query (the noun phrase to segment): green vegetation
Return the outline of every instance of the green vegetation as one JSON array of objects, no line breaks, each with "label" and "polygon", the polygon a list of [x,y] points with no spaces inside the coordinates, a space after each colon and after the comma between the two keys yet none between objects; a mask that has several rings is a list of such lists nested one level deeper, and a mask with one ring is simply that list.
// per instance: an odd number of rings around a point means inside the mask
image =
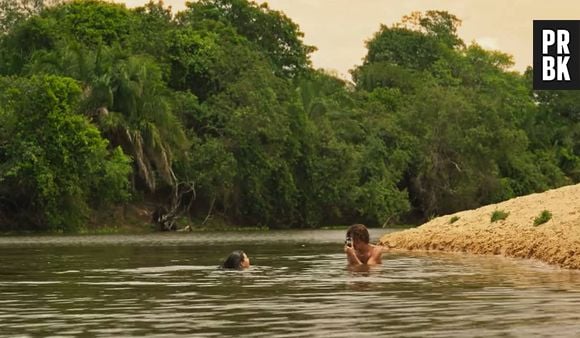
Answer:
[{"label": "green vegetation", "polygon": [[502,210],[495,210],[491,215],[491,221],[492,223],[500,220],[504,220],[508,217],[510,213]]},{"label": "green vegetation", "polygon": [[163,206],[181,216],[205,222],[215,216],[237,226],[281,228],[316,227],[363,222],[371,226],[414,222],[580,181],[580,97],[574,92],[532,92],[530,69],[524,74],[509,71],[511,56],[465,43],[456,35],[460,20],[449,13],[437,11],[414,13],[395,26],[383,26],[367,43],[368,52],[362,64],[351,71],[354,83],[348,83],[311,66],[310,55],[316,48],[304,44],[299,27],[282,13],[246,0],[204,0],[188,3],[186,10],[174,14],[159,1],[132,10],[117,4],[93,0],[61,1],[0,0],[0,82],[0,230],[79,231],[95,215],[119,206],[143,201]]},{"label": "green vegetation", "polygon": [[547,210],[543,210],[534,220],[534,226],[537,226],[545,223],[552,219],[552,214],[551,212]]},{"label": "green vegetation", "polygon": [[456,216],[454,216],[449,220],[449,224],[453,224],[454,223],[460,219],[460,217]]}]

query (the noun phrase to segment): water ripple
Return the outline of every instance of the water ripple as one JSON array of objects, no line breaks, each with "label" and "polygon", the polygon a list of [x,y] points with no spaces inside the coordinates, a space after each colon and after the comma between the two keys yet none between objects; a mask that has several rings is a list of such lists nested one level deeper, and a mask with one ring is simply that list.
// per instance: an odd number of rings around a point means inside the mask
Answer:
[{"label": "water ripple", "polygon": [[[53,336],[87,336],[108,337],[131,336],[167,337],[213,336],[284,337],[360,337],[393,336],[402,337],[543,336],[567,337],[580,332],[580,323],[576,305],[580,303],[580,273],[553,268],[540,263],[492,257],[431,253],[387,253],[381,266],[362,271],[348,271],[339,239],[345,234],[339,233],[328,235],[312,245],[302,245],[312,234],[305,232],[292,239],[268,240],[261,235],[236,235],[235,240],[205,242],[189,237],[182,239],[172,236],[135,239],[125,245],[116,237],[92,244],[84,239],[75,239],[78,245],[58,245],[47,240],[37,245],[27,240],[0,247],[0,337]],[[240,248],[247,251],[256,265],[245,271],[226,271],[216,268],[228,252]],[[16,255],[19,246],[30,246],[27,255]]]}]

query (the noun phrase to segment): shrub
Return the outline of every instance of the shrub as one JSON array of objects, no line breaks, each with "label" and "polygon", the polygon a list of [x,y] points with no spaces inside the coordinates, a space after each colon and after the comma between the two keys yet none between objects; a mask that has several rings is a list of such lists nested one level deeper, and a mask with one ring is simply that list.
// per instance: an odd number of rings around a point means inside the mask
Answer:
[{"label": "shrub", "polygon": [[449,224],[453,224],[454,223],[460,219],[461,218],[457,216],[453,216],[449,221]]},{"label": "shrub", "polygon": [[500,220],[504,220],[508,217],[510,213],[502,210],[495,210],[491,215],[491,222],[495,222]]},{"label": "shrub", "polygon": [[552,214],[551,212],[547,210],[543,210],[539,215],[539,216],[534,219],[534,226],[537,226],[543,224],[547,222],[552,218]]}]

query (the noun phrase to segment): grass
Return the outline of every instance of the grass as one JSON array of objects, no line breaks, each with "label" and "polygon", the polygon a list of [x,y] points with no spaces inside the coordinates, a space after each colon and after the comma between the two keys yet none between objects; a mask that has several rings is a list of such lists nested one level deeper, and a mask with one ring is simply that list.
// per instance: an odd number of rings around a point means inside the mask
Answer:
[{"label": "grass", "polygon": [[[258,226],[250,227],[252,226],[241,227],[229,226],[225,227],[207,226],[201,226],[191,225],[191,232],[227,232],[231,231],[232,232],[244,232],[249,231],[247,232],[260,231],[268,231],[271,229],[266,226]],[[177,229],[182,229],[181,227]]]},{"label": "grass", "polygon": [[460,219],[461,218],[457,216],[453,216],[449,221],[449,224],[453,224],[454,223]]},{"label": "grass", "polygon": [[347,230],[349,226],[350,225],[332,225],[328,226],[323,226],[318,229],[325,230]]},{"label": "grass", "polygon": [[534,220],[534,226],[538,226],[547,222],[551,219],[552,219],[552,214],[551,212],[547,210],[543,210]]},{"label": "grass", "polygon": [[75,233],[73,234],[88,235],[99,235],[118,234],[123,232],[124,231],[120,228],[116,226],[100,226],[98,227],[93,227],[89,228],[85,227],[81,227],[72,233]]},{"label": "grass", "polygon": [[396,229],[409,229],[418,227],[421,224],[407,224],[404,223],[400,224],[391,224],[383,228]]},{"label": "grass", "polygon": [[502,210],[495,210],[491,215],[491,221],[492,223],[500,220],[504,220],[508,217],[510,213]]}]

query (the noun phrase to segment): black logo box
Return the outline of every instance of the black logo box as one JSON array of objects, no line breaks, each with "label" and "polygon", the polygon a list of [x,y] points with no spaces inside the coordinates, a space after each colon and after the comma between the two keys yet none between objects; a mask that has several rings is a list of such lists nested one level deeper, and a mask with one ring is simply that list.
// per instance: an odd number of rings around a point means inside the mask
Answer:
[{"label": "black logo box", "polygon": [[[535,90],[575,90],[580,89],[580,20],[534,20],[533,25],[533,86]],[[556,45],[550,47],[547,54],[542,54],[542,31],[546,29],[555,31],[560,30],[564,30],[568,31],[570,39],[568,46],[570,52],[567,66],[570,78],[569,81],[562,80],[542,81],[542,75],[543,68],[542,60],[543,56],[558,56],[557,53]]]}]

